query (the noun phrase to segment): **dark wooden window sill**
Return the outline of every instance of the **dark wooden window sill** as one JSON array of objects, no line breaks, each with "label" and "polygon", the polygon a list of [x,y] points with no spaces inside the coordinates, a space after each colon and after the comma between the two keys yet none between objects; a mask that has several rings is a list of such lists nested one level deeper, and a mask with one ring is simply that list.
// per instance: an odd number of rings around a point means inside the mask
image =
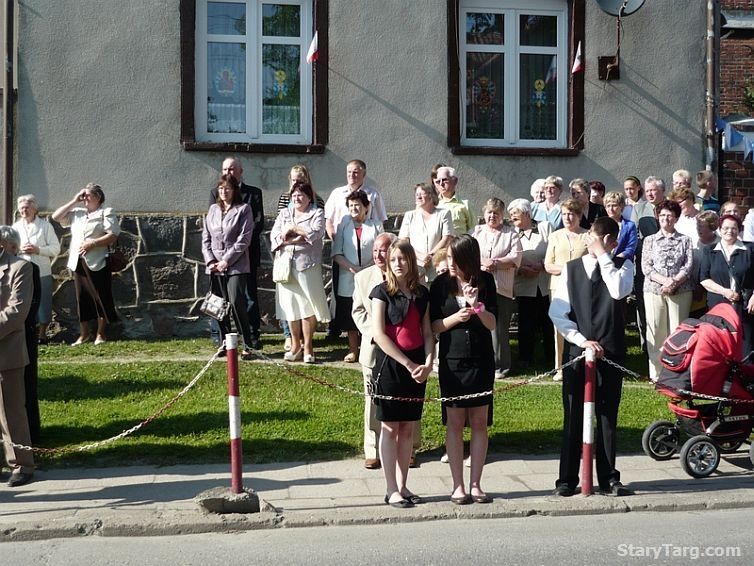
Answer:
[{"label": "dark wooden window sill", "polygon": [[508,156],[552,156],[567,157],[578,156],[581,150],[577,148],[507,148],[495,147],[473,146],[455,146],[450,148],[453,155],[485,155]]},{"label": "dark wooden window sill", "polygon": [[231,153],[278,153],[301,154],[323,154],[325,151],[325,146],[321,144],[300,145],[292,144],[258,144],[231,142],[227,143],[219,142],[210,142],[182,141],[181,144],[184,150],[189,151],[213,151]]}]

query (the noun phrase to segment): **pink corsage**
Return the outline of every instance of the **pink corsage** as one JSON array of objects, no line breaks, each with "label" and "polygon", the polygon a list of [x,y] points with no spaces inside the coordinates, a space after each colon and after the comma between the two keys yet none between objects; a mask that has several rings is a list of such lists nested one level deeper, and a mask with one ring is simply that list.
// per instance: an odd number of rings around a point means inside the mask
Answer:
[{"label": "pink corsage", "polygon": [[473,312],[478,315],[486,310],[485,304],[483,302],[479,302],[478,301],[477,306],[473,307]]}]

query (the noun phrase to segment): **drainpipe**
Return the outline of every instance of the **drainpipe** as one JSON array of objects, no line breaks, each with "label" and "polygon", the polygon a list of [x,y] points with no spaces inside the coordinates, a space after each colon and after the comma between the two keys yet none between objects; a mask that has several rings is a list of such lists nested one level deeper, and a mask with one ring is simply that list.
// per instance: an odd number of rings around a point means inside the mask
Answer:
[{"label": "drainpipe", "polygon": [[14,150],[13,131],[13,100],[14,96],[13,87],[14,0],[5,0],[5,33],[4,58],[5,64],[2,102],[3,148],[2,168],[3,172],[3,224],[12,224],[13,200],[13,154]]},{"label": "drainpipe", "polygon": [[706,115],[705,119],[706,137],[706,149],[705,168],[708,170],[713,170],[713,166],[716,161],[715,120],[716,93],[715,88],[715,20],[716,6],[715,0],[707,0],[707,24],[706,47]]}]

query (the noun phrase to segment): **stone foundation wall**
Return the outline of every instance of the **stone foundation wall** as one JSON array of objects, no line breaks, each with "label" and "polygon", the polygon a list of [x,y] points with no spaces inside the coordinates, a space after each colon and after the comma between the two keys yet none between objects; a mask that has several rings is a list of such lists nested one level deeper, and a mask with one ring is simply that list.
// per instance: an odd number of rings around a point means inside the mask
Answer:
[{"label": "stone foundation wall", "polygon": [[[113,275],[113,294],[121,320],[109,327],[108,334],[115,338],[159,338],[205,336],[209,334],[209,319],[200,313],[198,308],[209,286],[201,251],[202,215],[125,214],[119,217],[121,229],[118,245],[124,250],[129,258],[128,268]],[[77,307],[72,274],[66,266],[70,231],[53,222],[61,244],[61,254],[53,262],[54,291],[53,302],[53,322],[50,327],[50,334],[57,340],[68,340],[78,335]],[[275,315],[274,284],[271,279],[272,264],[269,249],[269,232],[275,219],[267,219],[262,241],[262,265],[258,273],[259,300],[262,319],[262,332],[274,332],[280,330]],[[326,239],[323,257],[326,287],[330,282],[330,242]],[[400,216],[391,216],[386,225],[386,229],[395,230],[400,224]]]}]

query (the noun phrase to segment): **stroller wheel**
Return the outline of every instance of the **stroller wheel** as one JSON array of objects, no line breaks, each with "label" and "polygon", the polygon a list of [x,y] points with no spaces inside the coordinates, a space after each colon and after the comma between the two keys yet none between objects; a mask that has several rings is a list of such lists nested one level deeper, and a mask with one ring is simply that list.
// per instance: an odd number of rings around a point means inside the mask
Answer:
[{"label": "stroller wheel", "polygon": [[728,454],[737,452],[743,443],[743,441],[724,441],[718,443],[721,453]]},{"label": "stroller wheel", "polygon": [[678,449],[680,441],[680,437],[678,429],[675,424],[669,421],[661,420],[649,425],[645,430],[642,436],[642,446],[646,455],[655,460],[661,461],[670,459],[675,454]]},{"label": "stroller wheel", "polygon": [[686,473],[695,478],[702,478],[707,477],[713,473],[718,467],[720,460],[720,452],[715,442],[705,435],[698,435],[689,439],[683,446],[680,455],[682,467]]}]

